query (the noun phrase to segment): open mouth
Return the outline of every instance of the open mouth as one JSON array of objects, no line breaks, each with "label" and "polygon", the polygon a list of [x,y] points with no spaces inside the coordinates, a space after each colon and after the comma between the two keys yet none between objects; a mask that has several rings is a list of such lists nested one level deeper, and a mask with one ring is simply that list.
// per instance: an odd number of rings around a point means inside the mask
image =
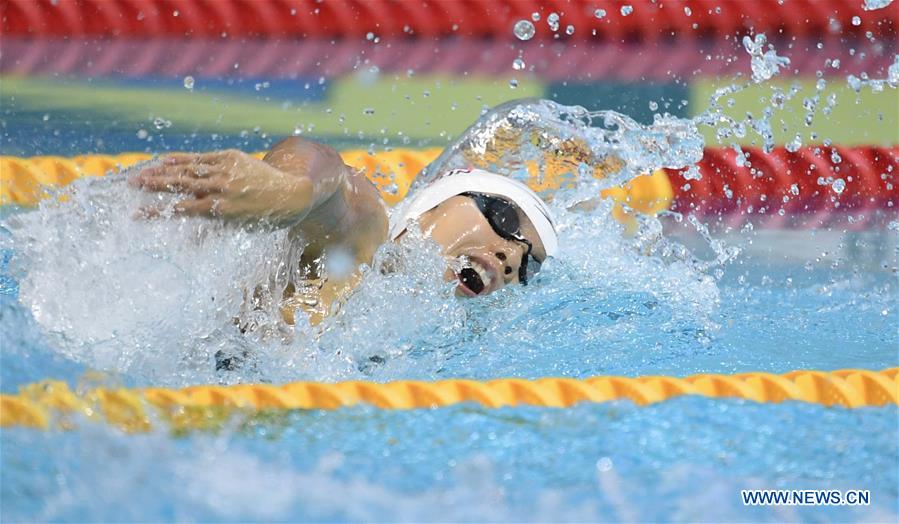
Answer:
[{"label": "open mouth", "polygon": [[480,294],[485,288],[483,281],[477,271],[472,268],[468,267],[462,269],[459,273],[459,279],[463,286],[464,286],[475,294]]},{"label": "open mouth", "polygon": [[489,288],[492,282],[491,273],[482,265],[476,261],[468,258],[464,260],[464,266],[456,272],[458,278],[464,290],[469,291],[471,295],[479,295]]}]

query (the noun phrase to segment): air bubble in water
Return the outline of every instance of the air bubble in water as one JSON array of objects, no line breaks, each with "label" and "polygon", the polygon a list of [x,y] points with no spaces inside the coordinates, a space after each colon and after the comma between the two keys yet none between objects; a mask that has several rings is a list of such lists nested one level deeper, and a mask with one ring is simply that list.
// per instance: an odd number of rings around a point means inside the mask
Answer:
[{"label": "air bubble in water", "polygon": [[625,5],[621,7],[620,12],[622,16],[626,16],[630,15],[633,11],[633,7],[630,5]]},{"label": "air bubble in water", "polygon": [[368,32],[366,35],[366,39],[369,41],[373,41],[375,38],[375,34],[372,32]]},{"label": "air bubble in water", "polygon": [[509,83],[510,88],[515,89],[517,88],[519,84],[518,80],[513,78],[513,79],[510,80]]},{"label": "air bubble in water", "polygon": [[658,109],[658,103],[654,101],[650,101],[649,104],[649,106],[650,110],[655,111]]},{"label": "air bubble in water", "polygon": [[831,186],[834,192],[840,194],[844,191],[846,186],[846,182],[842,178],[838,178],[833,182]]},{"label": "air bubble in water", "polygon": [[136,134],[137,138],[141,139],[142,140],[146,139],[148,136],[148,132],[144,129],[139,129]]},{"label": "air bubble in water", "polygon": [[524,69],[526,65],[523,59],[521,58],[516,58],[513,62],[512,67],[513,65],[513,69],[518,70],[522,70]]},{"label": "air bubble in water", "polygon": [[572,25],[568,25],[565,31],[567,35],[573,35],[575,31],[575,27]]},{"label": "air bubble in water", "polygon": [[861,22],[861,21],[860,17],[856,16],[854,16],[851,21],[852,25],[855,26],[860,26]]},{"label": "air bubble in water", "polygon": [[153,124],[156,129],[160,130],[164,128],[171,127],[171,122],[161,117],[154,117]]},{"label": "air bubble in water", "polygon": [[370,107],[368,107],[363,109],[363,114],[366,115],[372,115],[375,113],[375,109]]},{"label": "air bubble in water", "polygon": [[531,16],[531,19],[535,22],[539,21],[541,18],[540,14],[537,12],[533,12]]},{"label": "air bubble in water", "polygon": [[595,9],[594,14],[595,18],[599,19],[603,19],[607,14],[606,10],[602,9]]},{"label": "air bubble in water", "polygon": [[191,90],[193,90],[195,82],[194,78],[193,77],[188,75],[184,77],[183,81],[183,85],[186,89]]},{"label": "air bubble in water", "polygon": [[519,40],[526,41],[531,39],[535,34],[535,27],[530,21],[526,20],[519,20],[514,26],[513,31],[515,35]]},{"label": "air bubble in water", "polygon": [[690,16],[692,15],[692,10],[688,7],[684,7],[684,11],[685,15],[689,17]]}]

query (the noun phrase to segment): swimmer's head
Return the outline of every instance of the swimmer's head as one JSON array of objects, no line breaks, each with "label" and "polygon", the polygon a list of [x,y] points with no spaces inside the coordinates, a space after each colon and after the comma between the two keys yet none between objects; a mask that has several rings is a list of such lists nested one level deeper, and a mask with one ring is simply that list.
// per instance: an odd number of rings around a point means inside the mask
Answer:
[{"label": "swimmer's head", "polygon": [[457,294],[464,296],[476,296],[490,293],[512,283],[526,284],[547,257],[554,256],[559,248],[555,227],[547,207],[540,197],[525,185],[512,179],[477,169],[451,170],[417,192],[391,230],[391,239],[397,239],[402,235],[411,221],[416,220],[422,232],[442,246],[444,255],[451,261],[445,276],[447,281],[458,280]]}]

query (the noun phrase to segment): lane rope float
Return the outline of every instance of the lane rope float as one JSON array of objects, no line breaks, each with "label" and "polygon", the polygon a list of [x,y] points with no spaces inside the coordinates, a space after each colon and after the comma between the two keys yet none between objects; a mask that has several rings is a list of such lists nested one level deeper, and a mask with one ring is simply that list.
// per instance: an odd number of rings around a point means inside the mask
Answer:
[{"label": "lane rope float", "polygon": [[[81,155],[73,157],[48,156],[26,157],[0,156],[0,205],[11,204],[22,206],[33,206],[52,194],[53,190],[64,187],[79,178],[87,176],[101,176],[119,171],[154,157],[148,153],[123,153],[115,155]],[[379,189],[386,203],[392,206],[404,198],[417,174],[441,153],[440,147],[421,150],[399,149],[375,153],[357,149],[340,152],[346,164],[362,171]],[[616,202],[612,215],[629,228],[635,224],[634,216],[626,212],[627,207],[643,214],[654,214],[669,208],[674,196],[668,177],[661,169],[651,174],[638,177],[621,186],[606,189],[599,194]],[[563,173],[543,173],[538,191],[558,186],[563,178]],[[595,176],[600,179],[605,173],[598,167]],[[253,153],[258,158],[263,153]]]},{"label": "lane rope float", "polygon": [[0,427],[23,426],[43,429],[74,426],[78,417],[107,422],[130,431],[149,431],[154,421],[163,420],[175,428],[187,429],[214,425],[231,411],[330,410],[362,404],[384,409],[428,409],[469,402],[492,408],[522,405],[563,408],[583,402],[604,402],[624,399],[643,406],[685,395],[695,395],[713,398],[739,398],[761,403],[777,403],[791,400],[847,408],[899,405],[899,371],[899,367],[876,371],[852,369],[833,371],[794,371],[780,375],[761,372],[742,373],[731,375],[702,374],[681,378],[662,376],[624,377],[604,376],[582,379],[563,378],[474,380],[453,379],[432,382],[402,381],[383,383],[356,381],[333,383],[299,382],[277,385],[192,386],[181,389],[150,388],[132,389],[95,388],[79,394],[72,391],[65,382],[49,381],[22,386],[17,395],[0,395]]},{"label": "lane rope float", "polygon": [[[766,153],[759,148],[744,148],[742,157],[731,148],[707,148],[702,159],[697,165],[700,179],[681,170],[665,169],[633,180],[624,186],[607,189],[601,194],[642,213],[654,214],[671,206],[673,210],[706,218],[718,216],[732,225],[753,221],[776,227],[823,227],[852,213],[856,214],[849,228],[867,228],[874,219],[899,215],[899,147],[871,147],[810,146],[792,152],[782,147]],[[29,157],[0,156],[0,204],[34,205],[48,194],[48,189],[62,187],[83,176],[98,176],[119,170],[153,157],[147,153],[125,153],[117,155],[83,155],[70,158],[53,156]],[[373,154],[361,149],[341,152],[346,164],[363,170],[381,190],[386,202],[392,206],[404,197],[417,173],[440,154],[439,147],[423,150],[398,149]]]}]

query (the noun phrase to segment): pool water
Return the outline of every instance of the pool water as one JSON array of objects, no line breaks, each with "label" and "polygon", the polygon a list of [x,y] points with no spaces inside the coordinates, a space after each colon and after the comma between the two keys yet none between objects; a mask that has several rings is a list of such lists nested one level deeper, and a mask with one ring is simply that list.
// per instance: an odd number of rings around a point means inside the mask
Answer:
[{"label": "pool water", "polygon": [[[32,213],[6,209],[0,309],[2,392],[45,378],[63,379],[74,387],[105,384],[182,386],[203,383],[470,378],[717,373],[893,367],[899,359],[895,231],[865,232],[855,239],[838,232],[796,231],[786,234],[747,230],[726,240],[734,257],[725,264],[710,263],[716,253],[687,224],[669,220],[650,254],[642,237],[627,237],[603,209],[586,215],[558,209],[565,253],[526,288],[512,288],[477,301],[457,299],[435,276],[441,263],[429,243],[412,239],[413,262],[394,274],[372,273],[340,313],[316,329],[300,322],[292,339],[277,342],[228,332],[232,312],[202,311],[195,297],[211,295],[235,308],[242,298],[233,289],[253,257],[275,252],[283,239],[272,232],[240,232],[196,219],[142,224],[125,212],[144,199],[119,177],[77,182],[67,204],[47,203]],[[3,519],[54,521],[120,520],[513,521],[730,520],[895,520],[899,501],[897,407],[847,410],[793,402],[778,405],[686,397],[643,408],[624,401],[562,410],[530,407],[492,410],[470,405],[398,413],[365,408],[252,415],[238,413],[220,429],[172,434],[162,425],[149,434],[130,435],[105,425],[83,421],[72,431],[1,430]],[[740,489],[871,489],[870,507],[743,507]],[[250,352],[245,364],[232,371],[215,371],[215,351],[238,347]],[[131,312],[106,299],[101,289],[126,290]],[[184,306],[173,309],[172,292]],[[135,237],[125,246],[119,236]]]},{"label": "pool water", "polygon": [[[563,251],[526,287],[511,287],[477,300],[460,300],[440,277],[445,265],[434,245],[412,233],[399,244],[383,247],[347,304],[317,327],[298,315],[295,328],[281,324],[275,300],[254,312],[245,308],[247,292],[264,283],[277,298],[298,258],[283,231],[247,230],[203,219],[138,220],[133,212],[145,204],[172,206],[171,195],[146,195],[126,185],[127,173],[78,181],[34,210],[0,209],[0,392],[13,393],[26,384],[46,379],[62,380],[78,391],[95,386],[180,386],[266,382],[469,378],[626,376],[885,368],[899,365],[899,221],[862,231],[730,229],[718,223],[701,224],[672,213],[642,218],[634,236],[612,218],[610,201],[589,212],[569,210],[569,205],[653,168],[689,168],[712,137],[725,147],[831,140],[891,142],[890,94],[894,44],[841,43],[845,57],[812,42],[777,41],[777,51],[757,38],[742,46],[735,38],[704,63],[731,63],[731,51],[750,61],[737,78],[707,78],[691,88],[669,70],[656,96],[633,86],[600,86],[609,98],[617,91],[642,118],[544,103],[514,116],[525,127],[502,174],[520,176],[522,164],[542,158],[560,137],[574,139],[601,160],[613,155],[625,162],[619,175],[599,183],[575,168],[576,187],[552,196]],[[643,408],[624,401],[559,409],[528,407],[492,409],[466,404],[437,409],[389,411],[362,406],[331,411],[235,412],[217,429],[174,431],[161,424],[139,435],[85,419],[66,430],[0,429],[0,521],[708,521],[838,521],[895,522],[899,517],[899,407],[844,409],[794,402],[764,405],[741,400],[682,397]],[[608,107],[606,98],[564,79],[544,90],[519,80],[413,79],[412,70],[381,73],[365,58],[366,72],[335,82],[347,99],[333,111],[321,88],[301,96],[296,82],[314,83],[319,74],[261,93],[263,78],[234,82],[199,78],[197,91],[173,77],[132,79],[6,78],[0,149],[18,155],[145,150],[265,149],[284,134],[318,135],[334,144],[368,148],[452,144],[440,167],[469,162],[478,137],[495,123],[485,108],[515,96],[547,96],[584,90],[585,107]],[[742,489],[870,489],[871,504],[853,507],[743,506]],[[862,89],[843,86],[832,56],[842,56],[849,73],[867,55],[884,64]],[[791,73],[778,53],[799,57],[803,45],[822,70],[801,80],[770,78]],[[424,99],[445,101],[447,122],[431,121]],[[152,97],[121,83],[147,87],[157,81],[169,86]],[[826,127],[807,128],[811,118],[829,119],[839,90],[841,103]],[[226,97],[258,81],[251,101]],[[459,139],[456,135],[480,110],[483,118]],[[221,358],[235,358],[235,369],[216,369]],[[258,327],[242,335],[234,320]],[[652,54],[672,52],[665,40]],[[29,50],[31,39],[10,43]]]}]

